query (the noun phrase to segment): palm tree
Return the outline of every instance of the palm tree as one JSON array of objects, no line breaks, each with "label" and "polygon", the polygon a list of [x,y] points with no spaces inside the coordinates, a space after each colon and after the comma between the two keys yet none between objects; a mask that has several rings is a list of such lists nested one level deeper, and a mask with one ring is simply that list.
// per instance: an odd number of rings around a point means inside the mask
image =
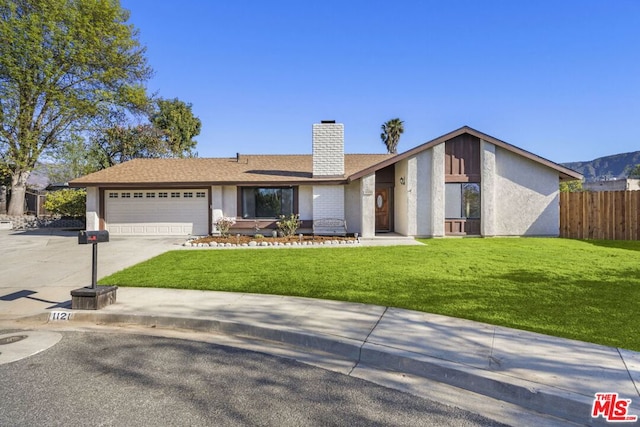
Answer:
[{"label": "palm tree", "polygon": [[394,118],[386,122],[381,126],[382,132],[380,136],[383,143],[387,146],[388,153],[393,154],[397,154],[397,146],[401,135],[404,131],[404,122],[398,118]]}]

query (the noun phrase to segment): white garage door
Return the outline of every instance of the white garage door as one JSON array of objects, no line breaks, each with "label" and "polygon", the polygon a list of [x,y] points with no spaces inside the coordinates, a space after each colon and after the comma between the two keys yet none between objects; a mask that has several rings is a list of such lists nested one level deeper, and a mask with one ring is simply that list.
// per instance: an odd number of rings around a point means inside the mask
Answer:
[{"label": "white garage door", "polygon": [[106,228],[111,234],[118,235],[207,235],[209,231],[208,195],[206,190],[197,189],[171,190],[106,190],[105,195],[105,216]]}]

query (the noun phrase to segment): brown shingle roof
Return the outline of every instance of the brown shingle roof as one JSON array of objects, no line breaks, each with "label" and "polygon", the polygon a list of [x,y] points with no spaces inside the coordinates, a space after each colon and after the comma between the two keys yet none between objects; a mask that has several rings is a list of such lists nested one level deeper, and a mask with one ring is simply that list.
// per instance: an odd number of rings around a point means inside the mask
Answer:
[{"label": "brown shingle roof", "polygon": [[227,184],[296,184],[326,182],[345,182],[347,177],[361,170],[365,169],[394,156],[387,154],[345,154],[345,177],[312,178],[312,155],[240,155],[239,159],[233,158],[146,159],[136,159],[72,180],[69,184],[74,187],[118,185],[127,186],[137,185],[148,186],[173,186]]},{"label": "brown shingle roof", "polygon": [[72,180],[69,184],[73,187],[97,186],[148,187],[173,187],[221,185],[250,185],[254,184],[269,185],[290,185],[310,183],[345,183],[357,179],[444,142],[464,133],[470,134],[556,170],[561,180],[581,179],[582,175],[565,167],[466,126],[397,155],[385,154],[345,154],[345,173],[344,177],[312,178],[312,155],[241,155],[237,158],[142,159],[136,159]]}]

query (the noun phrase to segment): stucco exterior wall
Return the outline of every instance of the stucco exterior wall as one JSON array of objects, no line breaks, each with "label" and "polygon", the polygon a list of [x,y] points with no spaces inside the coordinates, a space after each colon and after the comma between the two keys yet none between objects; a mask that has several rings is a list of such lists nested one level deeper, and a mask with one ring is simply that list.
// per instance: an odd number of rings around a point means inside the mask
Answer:
[{"label": "stucco exterior wall", "polygon": [[[411,188],[411,180],[408,175],[408,160],[407,159],[399,161],[395,166],[395,178],[394,201],[394,232],[404,235],[409,235],[409,210],[410,212],[409,188]],[[400,180],[401,176],[405,181],[405,185],[400,185]],[[412,205],[415,205],[415,201],[412,199]]]},{"label": "stucco exterior wall", "polygon": [[445,144],[443,143],[433,147],[431,150],[431,169],[429,178],[430,182],[431,193],[429,210],[430,214],[430,221],[431,227],[430,232],[424,236],[437,237],[441,237],[445,235],[444,221],[445,219]]},{"label": "stucco exterior wall", "polygon": [[481,190],[480,194],[481,198],[481,217],[480,234],[487,237],[496,235],[496,194],[497,190],[496,183],[496,146],[481,139],[480,144],[481,176]]},{"label": "stucco exterior wall", "polygon": [[360,179],[360,205],[362,222],[361,224],[361,228],[362,237],[368,238],[375,236],[375,200],[374,202],[375,194],[375,172]]},{"label": "stucco exterior wall", "polygon": [[433,216],[432,207],[432,177],[433,167],[432,163],[433,155],[433,150],[425,150],[409,160],[409,175],[411,179],[407,184],[408,188],[407,190],[412,201],[410,205],[414,213],[411,215],[415,218],[409,218],[409,227],[410,235],[417,236],[431,236],[433,227],[432,220]]},{"label": "stucco exterior wall", "polygon": [[347,233],[356,233],[362,234],[361,227],[361,217],[360,194],[360,180],[356,180],[345,187],[345,218],[347,226]]},{"label": "stucco exterior wall", "polygon": [[299,186],[298,191],[298,204],[299,216],[301,220],[311,220],[313,217],[313,190],[312,186]]},{"label": "stucco exterior wall", "polygon": [[222,208],[225,216],[232,217],[238,217],[237,206],[237,186],[222,186]]},{"label": "stucco exterior wall", "polygon": [[223,216],[230,217],[237,217],[237,186],[212,186],[211,207],[212,205],[212,221],[214,222],[219,218]]},{"label": "stucco exterior wall", "polygon": [[405,177],[406,186],[396,184],[396,232],[406,235],[422,237],[442,236],[444,232],[444,143],[400,162],[396,166],[396,175]]},{"label": "stucco exterior wall", "polygon": [[559,180],[557,171],[496,146],[495,151],[496,166],[495,187],[495,227],[496,235],[509,236],[559,236]]},{"label": "stucco exterior wall", "polygon": [[99,215],[98,215],[100,207],[99,204],[99,189],[96,187],[86,187],[86,230],[90,231],[94,231],[99,230]]}]

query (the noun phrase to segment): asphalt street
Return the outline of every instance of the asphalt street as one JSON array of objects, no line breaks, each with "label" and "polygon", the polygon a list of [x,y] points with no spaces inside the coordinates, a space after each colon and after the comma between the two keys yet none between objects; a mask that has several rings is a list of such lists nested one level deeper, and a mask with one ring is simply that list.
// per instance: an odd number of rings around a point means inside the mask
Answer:
[{"label": "asphalt street", "polygon": [[386,425],[401,426],[495,426],[502,425],[480,416],[358,379],[286,359],[214,344],[170,338],[127,334],[84,332],[63,332],[62,341],[45,351],[18,361],[0,365],[0,425],[21,426],[45,425],[168,426],[329,426],[333,425],[366,426]]}]

